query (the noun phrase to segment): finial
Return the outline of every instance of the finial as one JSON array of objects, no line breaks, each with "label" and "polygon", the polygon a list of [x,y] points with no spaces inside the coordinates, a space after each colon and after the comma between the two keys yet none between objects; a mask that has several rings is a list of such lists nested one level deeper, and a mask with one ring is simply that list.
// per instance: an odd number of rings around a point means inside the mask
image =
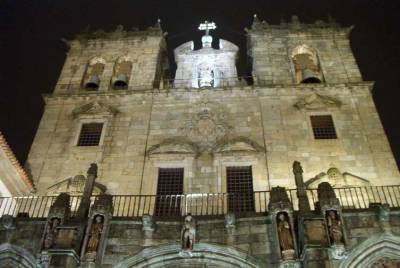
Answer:
[{"label": "finial", "polygon": [[161,20],[162,19],[158,18],[155,25],[155,28],[157,28],[161,29]]}]

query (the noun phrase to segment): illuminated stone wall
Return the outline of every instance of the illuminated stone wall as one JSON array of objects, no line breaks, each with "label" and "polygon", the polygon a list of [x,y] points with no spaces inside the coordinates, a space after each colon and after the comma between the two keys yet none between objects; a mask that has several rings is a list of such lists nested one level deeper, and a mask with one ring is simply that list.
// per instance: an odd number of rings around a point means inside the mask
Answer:
[{"label": "illuminated stone wall", "polygon": [[[294,187],[291,165],[295,159],[303,164],[305,181],[314,178],[309,185],[314,186],[322,181],[330,181],[334,186],[399,184],[400,180],[398,170],[371,96],[372,83],[362,81],[349,47],[347,37],[342,33],[325,26],[294,35],[287,30],[263,28],[249,31],[255,84],[250,86],[235,86],[221,88],[191,89],[182,88],[153,90],[135,85],[152,84],[160,69],[163,39],[161,35],[150,35],[128,39],[87,41],[87,48],[74,42],[54,94],[46,97],[46,108],[29,155],[27,164],[32,173],[40,194],[46,193],[48,188],[56,183],[84,172],[89,163],[96,162],[99,166],[99,182],[106,186],[110,194],[155,194],[159,167],[184,167],[184,193],[226,192],[226,166],[252,166],[254,190],[266,190],[272,186]],[[289,36],[292,44],[306,43],[317,48],[320,62],[326,83],[314,84],[295,84],[290,72],[291,63],[286,40]],[[130,83],[131,87],[126,90],[112,90],[109,86],[114,58],[123,53],[129,54],[134,62]],[[79,88],[87,61],[92,56],[104,57],[107,61],[99,92],[88,92]],[[100,146],[76,147],[80,127],[83,122],[104,122],[103,136]],[[332,114],[338,138],[325,140],[314,139],[309,116]],[[327,171],[335,166],[340,172],[339,176],[328,176]]]}]

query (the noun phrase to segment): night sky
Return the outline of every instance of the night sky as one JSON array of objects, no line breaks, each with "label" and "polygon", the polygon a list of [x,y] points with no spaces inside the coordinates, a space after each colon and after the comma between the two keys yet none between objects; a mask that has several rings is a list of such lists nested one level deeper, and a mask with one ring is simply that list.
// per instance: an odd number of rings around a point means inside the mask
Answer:
[{"label": "night sky", "polygon": [[191,40],[199,41],[201,34],[197,29],[199,23],[205,20],[214,21],[218,27],[212,34],[236,43],[241,49],[239,64],[239,75],[247,75],[245,48],[246,41],[243,28],[250,26],[253,14],[257,13],[259,18],[265,20],[270,24],[279,24],[282,19],[289,20],[292,14],[297,14],[302,22],[311,23],[317,20],[326,20],[329,14],[343,26],[356,25],[350,37],[351,45],[364,80],[376,81],[373,94],[376,105],[398,163],[400,164],[400,91],[400,1],[367,0],[295,1],[283,0],[237,1],[209,0],[196,1],[192,0],[171,1],[165,0],[129,0],[25,0],[21,1],[7,0],[0,0],[0,107],[1,111],[0,128],[20,161],[24,163],[44,109],[41,94],[52,92],[65,59],[67,48],[60,39],[64,38],[71,39],[74,35],[81,32],[89,25],[92,31],[100,28],[110,31],[121,23],[127,30],[133,27],[144,28],[154,24],[157,18],[161,18],[163,30],[168,32],[167,40],[169,51],[184,42]]}]

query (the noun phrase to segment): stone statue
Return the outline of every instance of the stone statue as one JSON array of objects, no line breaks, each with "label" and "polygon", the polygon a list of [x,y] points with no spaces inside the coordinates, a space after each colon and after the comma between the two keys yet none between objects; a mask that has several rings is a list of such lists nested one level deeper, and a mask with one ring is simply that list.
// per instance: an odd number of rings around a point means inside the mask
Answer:
[{"label": "stone statue", "polygon": [[336,246],[340,245],[344,245],[343,240],[342,224],[334,210],[331,210],[327,212],[327,222],[329,235],[331,242],[332,245],[336,245]]},{"label": "stone statue", "polygon": [[230,212],[225,215],[225,221],[224,219],[225,227],[228,228],[234,228],[236,224],[236,218],[234,213]]},{"label": "stone statue", "polygon": [[195,242],[195,237],[196,231],[195,226],[195,222],[192,216],[190,214],[185,217],[185,218],[181,233],[181,241],[182,249],[185,250],[192,250]]},{"label": "stone statue", "polygon": [[142,217],[142,230],[145,231],[150,231],[150,232],[154,231],[154,220],[152,216],[148,214],[144,214]]},{"label": "stone statue", "polygon": [[279,213],[278,216],[278,221],[277,226],[279,238],[280,245],[282,251],[290,250],[294,250],[294,243],[291,231],[290,225],[288,221],[287,216],[283,213]]},{"label": "stone statue", "polygon": [[44,242],[43,248],[46,250],[52,247],[56,239],[58,232],[58,231],[57,227],[60,225],[61,221],[59,218],[53,218],[48,222],[45,233]]},{"label": "stone statue", "polygon": [[99,215],[96,215],[94,219],[94,222],[91,229],[90,233],[89,242],[88,240],[87,251],[85,252],[96,252],[99,244],[102,232],[103,226],[103,216]]}]

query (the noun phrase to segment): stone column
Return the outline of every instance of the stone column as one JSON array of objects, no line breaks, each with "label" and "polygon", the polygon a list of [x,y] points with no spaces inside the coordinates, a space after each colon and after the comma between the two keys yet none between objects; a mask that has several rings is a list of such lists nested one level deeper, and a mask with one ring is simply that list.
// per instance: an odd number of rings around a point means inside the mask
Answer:
[{"label": "stone column", "polygon": [[87,217],[90,205],[90,199],[93,191],[95,180],[97,177],[97,169],[98,169],[96,164],[92,163],[89,168],[87,174],[87,178],[81,202],[78,209],[76,216],[77,219],[84,219]]},{"label": "stone column", "polygon": [[276,242],[276,249],[279,253],[280,257],[280,262],[279,267],[295,267],[293,268],[301,267],[300,261],[298,260],[296,236],[294,231],[293,210],[293,206],[289,199],[284,187],[273,187],[271,190],[270,203],[269,201],[268,208],[271,216],[271,220],[273,228],[275,234],[274,239]]},{"label": "stone column", "polygon": [[300,213],[306,213],[310,212],[310,206],[307,195],[306,190],[306,189],[303,178],[303,170],[299,161],[294,161],[293,166],[293,173],[294,173],[297,190],[297,194],[299,205],[299,209]]}]

